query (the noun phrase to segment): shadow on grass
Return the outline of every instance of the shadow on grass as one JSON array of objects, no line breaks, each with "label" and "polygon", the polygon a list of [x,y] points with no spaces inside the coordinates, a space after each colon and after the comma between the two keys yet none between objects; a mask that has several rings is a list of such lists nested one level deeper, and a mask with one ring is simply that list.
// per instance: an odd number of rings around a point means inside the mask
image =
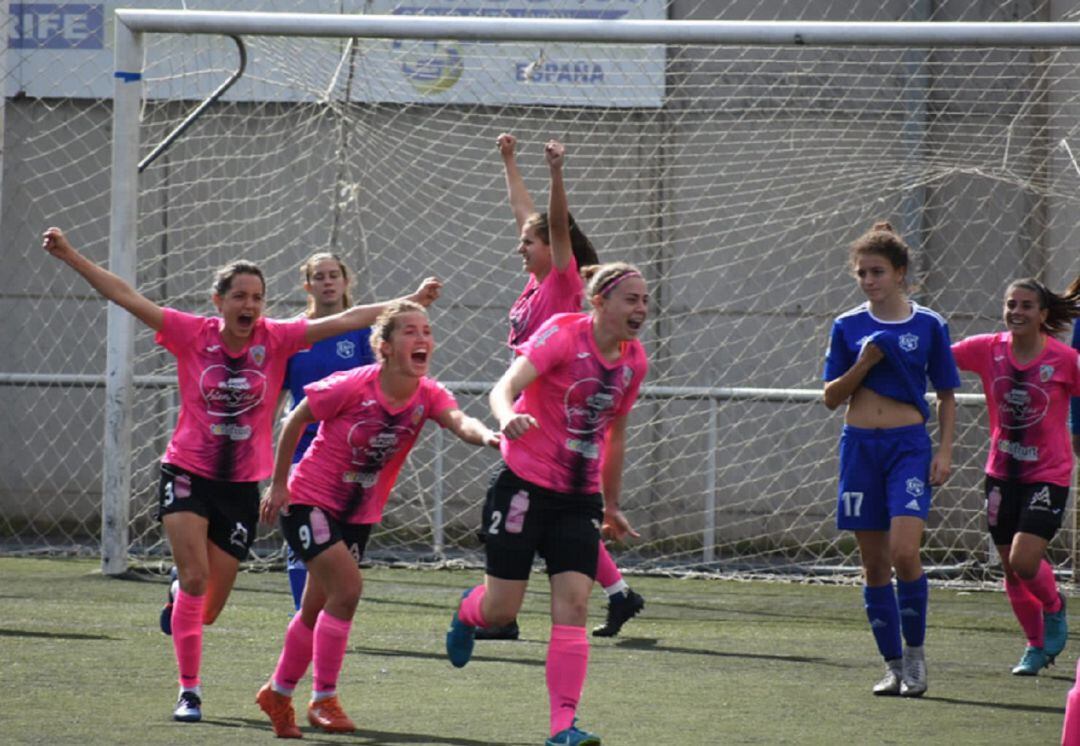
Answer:
[{"label": "shadow on grass", "polygon": [[[445,654],[407,650],[389,649],[358,646],[349,648],[348,654],[363,654],[383,657],[438,661],[448,663]],[[505,657],[500,657],[489,655],[478,655],[474,653],[471,659],[471,663],[482,662],[490,662],[516,664],[533,667],[545,667],[545,660],[540,660]]]},{"label": "shadow on grass", "polygon": [[[492,741],[422,733],[392,732],[361,728],[356,731],[345,735],[350,743],[362,744],[366,746],[396,746],[400,744],[431,744],[449,746],[488,746]],[[203,719],[202,725],[234,729],[249,727],[265,731],[272,736],[271,727],[265,719],[238,718]],[[342,744],[342,735],[331,736],[310,728],[303,728],[304,742],[309,743]],[[525,746],[533,741],[499,741],[507,746]]]},{"label": "shadow on grass", "polygon": [[743,652],[727,652],[694,648],[689,648],[660,645],[658,640],[654,638],[627,638],[616,643],[614,647],[638,651],[654,651],[662,653],[670,653],[738,659],[743,660],[748,659],[781,661],[795,663],[806,663],[841,668],[848,668],[846,664],[837,663],[825,658],[813,656],[760,654]]},{"label": "shadow on grass", "polygon": [[935,696],[924,696],[923,699],[933,702],[991,709],[997,711],[1002,710],[1020,712],[1043,713],[1063,717],[1065,710],[1064,706],[1025,705],[998,701],[977,701]]},{"label": "shadow on grass", "polygon": [[27,638],[69,640],[95,640],[116,641],[121,639],[103,635],[63,632],[43,632],[13,629],[0,628],[0,637]]}]

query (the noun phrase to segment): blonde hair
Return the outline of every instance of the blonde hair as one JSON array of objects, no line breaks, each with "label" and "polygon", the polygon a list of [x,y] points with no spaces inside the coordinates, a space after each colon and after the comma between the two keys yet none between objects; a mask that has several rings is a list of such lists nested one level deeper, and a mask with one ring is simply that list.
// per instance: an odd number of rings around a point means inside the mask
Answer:
[{"label": "blonde hair", "polygon": [[[328,252],[320,252],[312,255],[299,266],[304,284],[310,284],[316,267],[320,262],[329,260],[336,262],[343,276],[345,283],[345,288],[343,294],[343,310],[352,308],[352,300],[350,292],[351,280],[351,274],[346,264],[335,254]],[[312,317],[315,311],[315,299],[309,292],[305,314],[308,318]]]},{"label": "blonde hair", "polygon": [[413,301],[405,300],[398,300],[389,303],[379,315],[371,330],[370,343],[376,358],[380,363],[384,359],[380,349],[382,342],[389,342],[396,325],[397,318],[408,313],[421,313],[427,318],[427,310],[421,305]]},{"label": "blonde hair", "polygon": [[633,276],[643,277],[641,271],[634,265],[624,262],[613,262],[608,264],[586,266],[581,269],[581,274],[586,283],[586,297],[591,298],[597,295],[607,297],[616,286],[626,278]]}]

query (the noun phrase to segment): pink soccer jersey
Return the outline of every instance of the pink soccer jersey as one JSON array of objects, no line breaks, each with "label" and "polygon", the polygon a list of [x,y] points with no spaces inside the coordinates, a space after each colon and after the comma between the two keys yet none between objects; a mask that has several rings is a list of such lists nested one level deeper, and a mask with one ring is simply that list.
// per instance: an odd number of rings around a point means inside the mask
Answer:
[{"label": "pink soccer jersey", "polygon": [[586,494],[601,492],[600,469],[609,425],[613,419],[630,411],[647,371],[646,355],[642,344],[636,339],[624,344],[620,357],[613,361],[606,360],[596,346],[590,313],[553,315],[520,350],[541,374],[514,402],[514,411],[530,413],[540,425],[516,440],[502,439],[501,450],[504,460],[516,475],[535,484],[561,493]]},{"label": "pink soccer jersey", "polygon": [[953,345],[953,352],[959,368],[978,374],[982,382],[990,420],[991,446],[985,472],[996,478],[1028,483],[1041,482],[1065,486],[1070,484],[1073,457],[1066,423],[1070,396],[1080,395],[1080,355],[1072,348],[1051,337],[1040,355],[1026,365],[1018,365],[1011,353],[1011,332],[972,336]]},{"label": "pink soccer jersey", "polygon": [[410,400],[402,406],[392,407],[387,401],[377,381],[382,364],[373,364],[331,375],[304,388],[310,411],[320,423],[317,435],[306,453],[291,474],[288,484],[292,503],[317,506],[341,520],[358,524],[377,523],[404,461],[426,421],[458,406],[452,394],[436,381],[425,377]]},{"label": "pink soccer jersey", "polygon": [[306,319],[283,321],[259,318],[246,347],[235,355],[228,351],[222,338],[223,319],[198,316],[165,308],[162,327],[155,336],[155,341],[176,356],[180,398],[180,411],[177,424],[162,461],[177,466],[209,479],[238,482],[256,481],[267,478],[272,470],[272,418],[288,358],[305,347]]},{"label": "pink soccer jersey", "polygon": [[561,272],[553,267],[541,283],[532,274],[524,290],[512,306],[509,314],[510,328],[508,343],[511,348],[519,352],[522,345],[548,319],[557,313],[572,313],[581,311],[584,295],[584,283],[575,260],[572,255],[569,264]]}]

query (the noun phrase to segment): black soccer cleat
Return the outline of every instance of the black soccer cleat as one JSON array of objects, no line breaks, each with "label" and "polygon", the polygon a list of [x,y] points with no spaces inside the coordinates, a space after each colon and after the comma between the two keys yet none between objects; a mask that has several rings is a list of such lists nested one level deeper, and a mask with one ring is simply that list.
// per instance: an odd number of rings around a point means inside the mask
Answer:
[{"label": "black soccer cleat", "polygon": [[642,611],[645,605],[644,597],[630,589],[625,591],[610,597],[607,609],[607,618],[604,624],[593,629],[592,635],[598,637],[616,637],[625,623]]},{"label": "black soccer cleat", "polygon": [[516,619],[505,625],[499,625],[477,628],[474,637],[477,640],[517,640],[520,636],[520,630]]}]

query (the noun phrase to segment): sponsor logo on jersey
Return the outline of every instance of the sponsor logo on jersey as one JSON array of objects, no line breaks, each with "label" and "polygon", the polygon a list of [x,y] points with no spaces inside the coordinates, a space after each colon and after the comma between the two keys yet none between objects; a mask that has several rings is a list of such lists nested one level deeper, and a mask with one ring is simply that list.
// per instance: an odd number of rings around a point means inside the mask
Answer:
[{"label": "sponsor logo on jersey", "polygon": [[244,425],[221,423],[210,425],[210,430],[213,435],[227,437],[234,441],[238,441],[250,439],[252,432],[252,427],[248,425]]},{"label": "sponsor logo on jersey", "polygon": [[917,335],[910,333],[905,333],[899,337],[899,347],[906,352],[912,352],[918,348],[919,339]]},{"label": "sponsor logo on jersey", "polygon": [[208,353],[212,353],[216,352],[220,349],[221,345],[209,345],[204,349]]},{"label": "sponsor logo on jersey", "polygon": [[207,405],[208,414],[216,416],[237,416],[259,405],[264,400],[266,377],[261,371],[247,369],[233,372],[223,365],[212,365],[204,370],[199,381],[200,390]]},{"label": "sponsor logo on jersey", "polygon": [[1040,366],[1039,373],[1041,382],[1045,383],[1051,380],[1055,371],[1054,365],[1045,364]]},{"label": "sponsor logo on jersey", "polygon": [[577,354],[577,358],[580,359],[586,359],[590,357],[591,357],[591,353],[586,351],[584,352],[578,352]]},{"label": "sponsor logo on jersey", "polygon": [[355,343],[349,340],[338,340],[336,347],[336,352],[338,356],[344,359],[350,359],[354,357],[355,353]]},{"label": "sponsor logo on jersey", "polygon": [[925,483],[920,479],[916,477],[911,477],[906,480],[906,492],[914,497],[921,497],[925,491]]},{"label": "sponsor logo on jersey", "polygon": [[1018,461],[1033,462],[1038,461],[1039,457],[1039,451],[1038,446],[1028,446],[1005,439],[1000,439],[997,446],[999,451],[1007,454]]},{"label": "sponsor logo on jersey", "polygon": [[257,366],[261,367],[265,361],[266,353],[266,348],[262,345],[257,345],[250,348],[249,355],[253,363]]},{"label": "sponsor logo on jersey", "polygon": [[991,384],[991,390],[1001,413],[1001,426],[1006,429],[1016,430],[1030,427],[1040,422],[1047,414],[1049,407],[1049,397],[1045,390],[1038,385],[1015,381],[1010,377],[1004,376],[995,379]]}]

